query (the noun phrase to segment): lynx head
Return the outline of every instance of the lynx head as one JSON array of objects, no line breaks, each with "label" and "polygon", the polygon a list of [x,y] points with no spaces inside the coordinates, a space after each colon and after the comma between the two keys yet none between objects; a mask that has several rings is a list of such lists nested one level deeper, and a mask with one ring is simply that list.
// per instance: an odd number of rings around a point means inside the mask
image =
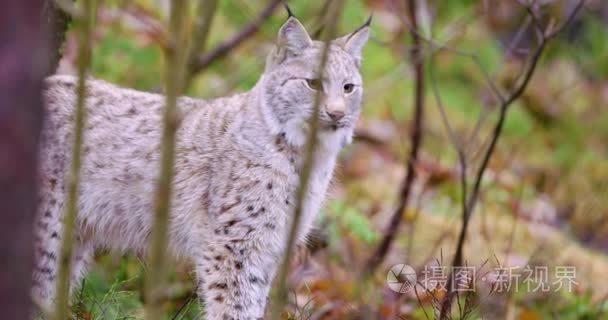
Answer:
[{"label": "lynx head", "polygon": [[261,83],[262,109],[266,121],[269,125],[273,134],[284,133],[288,142],[297,146],[305,144],[308,127],[308,120],[312,114],[317,92],[321,93],[319,121],[320,136],[338,136],[342,142],[350,141],[355,123],[359,115],[362,96],[362,79],[359,71],[362,49],[368,39],[369,31],[369,21],[353,32],[329,42],[328,56],[322,76],[318,76],[318,69],[322,59],[325,43],[321,41],[313,41],[301,23],[295,17],[290,17],[279,30],[276,48],[268,55],[266,67]]}]

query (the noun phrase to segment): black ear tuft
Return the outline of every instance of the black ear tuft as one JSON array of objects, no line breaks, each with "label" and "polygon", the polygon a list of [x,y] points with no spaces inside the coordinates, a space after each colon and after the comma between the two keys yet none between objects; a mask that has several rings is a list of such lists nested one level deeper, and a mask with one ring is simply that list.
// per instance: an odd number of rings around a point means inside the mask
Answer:
[{"label": "black ear tuft", "polygon": [[288,18],[293,17],[295,17],[293,13],[287,3],[286,0],[282,1],[283,4],[285,9],[286,9],[288,16]]},{"label": "black ear tuft", "polygon": [[365,23],[364,22],[364,26],[368,26],[368,28],[371,24],[373,17],[373,12],[372,12]]},{"label": "black ear tuft", "polygon": [[370,15],[363,25],[359,27],[351,33],[339,38],[335,40],[338,43],[349,53],[354,57],[358,64],[360,63],[362,50],[367,41],[369,37],[370,30],[370,26],[372,19],[372,15]]},{"label": "black ear tuft", "polygon": [[364,28],[369,27],[370,27],[372,21],[373,15],[373,13],[372,12],[366,21],[365,21],[363,25],[362,25],[353,32],[352,34],[356,34],[356,33]]}]

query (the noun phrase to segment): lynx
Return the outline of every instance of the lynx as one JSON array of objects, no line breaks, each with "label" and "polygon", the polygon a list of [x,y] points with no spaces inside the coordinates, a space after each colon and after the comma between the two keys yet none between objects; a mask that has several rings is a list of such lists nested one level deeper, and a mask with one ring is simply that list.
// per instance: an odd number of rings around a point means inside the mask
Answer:
[{"label": "lynx", "polygon": [[[176,138],[176,155],[169,229],[169,253],[191,260],[198,283],[199,294],[209,319],[262,319],[273,276],[281,261],[293,214],[296,191],[316,92],[322,89],[316,152],[297,237],[298,241],[304,241],[320,209],[331,179],[339,150],[352,139],[354,125],[359,115],[362,96],[361,51],[368,38],[369,22],[352,33],[329,42],[328,60],[321,78],[315,76],[325,43],[312,40],[300,22],[291,16],[280,28],[276,45],[267,58],[265,69],[258,82],[250,91],[229,97],[205,100],[182,97],[178,99],[180,123]],[[78,284],[97,247],[145,254],[153,218],[153,197],[159,169],[161,117],[165,101],[163,96],[119,87],[100,80],[87,79],[85,138],[70,285]],[[33,298],[51,306],[53,302],[66,189],[65,173],[70,164],[76,79],[65,74],[47,78],[44,94],[47,114],[43,131],[39,173],[41,185],[36,247],[37,261],[34,276]]]}]

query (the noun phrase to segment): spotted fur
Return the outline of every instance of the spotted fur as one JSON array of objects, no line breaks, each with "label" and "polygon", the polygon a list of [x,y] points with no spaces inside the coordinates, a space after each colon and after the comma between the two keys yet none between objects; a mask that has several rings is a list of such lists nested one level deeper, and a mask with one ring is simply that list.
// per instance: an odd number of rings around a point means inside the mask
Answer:
[{"label": "spotted fur", "polygon": [[[298,185],[308,119],[312,112],[315,92],[310,83],[322,52],[322,43],[312,41],[300,23],[291,16],[280,30],[276,47],[267,59],[267,66],[259,81],[250,91],[225,98],[202,100],[183,97],[178,100],[180,123],[176,138],[177,144],[169,229],[169,252],[192,260],[208,319],[258,319],[263,317],[268,293],[277,266],[281,260],[293,210],[295,191]],[[165,101],[164,96],[122,88],[100,80],[88,79],[87,84],[86,123],[71,283],[77,284],[97,248],[131,251],[145,255],[153,217],[153,196],[158,174],[162,111]],[[40,201],[37,223],[37,265],[34,277],[33,295],[39,300],[52,303],[54,292],[66,186],[65,178],[72,140],[76,78],[57,74],[46,80],[45,100],[47,113],[40,156]],[[369,33],[366,27],[331,42],[328,60],[322,81],[321,125],[313,171],[304,203],[302,221],[297,236],[300,241],[306,237],[325,196],[339,150],[350,141],[359,112],[362,92],[359,62],[362,47]],[[345,84],[353,84],[352,91],[346,92]]]}]

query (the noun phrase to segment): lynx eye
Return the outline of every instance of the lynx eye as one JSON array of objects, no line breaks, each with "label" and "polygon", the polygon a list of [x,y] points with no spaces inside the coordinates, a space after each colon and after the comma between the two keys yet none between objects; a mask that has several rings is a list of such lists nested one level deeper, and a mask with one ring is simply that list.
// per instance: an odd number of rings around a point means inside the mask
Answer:
[{"label": "lynx eye", "polygon": [[324,88],[320,79],[306,79],[306,83],[309,88],[316,91],[318,90],[322,90]]},{"label": "lynx eye", "polygon": [[348,94],[349,93],[351,93],[354,89],[354,84],[350,83],[346,83],[348,84],[344,84],[343,88],[344,92]]}]

